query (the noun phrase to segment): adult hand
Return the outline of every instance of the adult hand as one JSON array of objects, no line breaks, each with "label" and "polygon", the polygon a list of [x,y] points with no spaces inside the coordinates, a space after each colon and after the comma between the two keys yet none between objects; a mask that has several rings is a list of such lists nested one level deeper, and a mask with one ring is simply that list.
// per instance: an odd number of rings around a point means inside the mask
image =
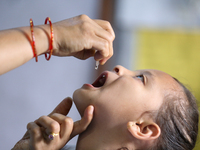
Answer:
[{"label": "adult hand", "polygon": [[94,56],[95,61],[96,60],[100,60],[100,64],[104,64],[113,54],[113,41],[115,37],[114,31],[113,30],[109,22],[102,20],[93,20],[88,17],[89,16],[83,15],[82,15],[62,21],[55,23],[53,23],[54,35],[54,46],[53,55],[60,56],[73,56],[80,59],[86,59],[92,56]]},{"label": "adult hand", "polygon": [[[74,123],[72,119],[66,116],[71,108],[72,104],[72,102],[71,98],[66,98],[47,116],[43,116],[33,122],[30,122],[27,126],[27,131],[23,138],[18,142],[12,150],[23,150],[28,149],[33,150],[55,150],[60,149],[72,138],[76,135],[79,134],[85,130],[90,123],[93,117],[93,110],[94,110],[93,106],[88,106],[85,111],[83,116],[82,119]],[[47,137],[52,133],[55,133],[59,135],[55,136],[53,140],[51,140]]]},{"label": "adult hand", "polygon": [[[53,55],[58,56],[73,56],[80,59],[86,59],[94,55],[94,60],[100,60],[100,64],[104,64],[113,54],[113,42],[115,35],[113,30],[109,22],[101,20],[93,20],[85,15],[81,15],[76,17],[53,23],[54,40],[53,45]],[[24,64],[33,58],[33,50],[31,45],[32,41],[31,31],[29,26],[25,27],[22,27],[0,31],[0,75],[5,73]],[[34,26],[34,33],[36,55],[40,55],[49,52],[49,47],[50,27],[47,23],[47,25],[40,25]]]}]

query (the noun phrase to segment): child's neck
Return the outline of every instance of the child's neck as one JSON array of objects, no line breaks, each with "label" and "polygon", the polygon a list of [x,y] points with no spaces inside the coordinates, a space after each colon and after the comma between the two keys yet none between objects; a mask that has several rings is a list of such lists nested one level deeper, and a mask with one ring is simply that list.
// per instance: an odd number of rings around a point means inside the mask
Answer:
[{"label": "child's neck", "polygon": [[[76,150],[113,150],[117,149],[116,150],[123,147],[126,147],[132,150],[136,149],[135,148],[133,143],[134,143],[130,137],[128,132],[127,129],[111,129],[99,128],[92,126],[92,124],[90,124],[90,125],[87,129],[87,130],[80,134],[78,139],[77,144]],[[121,135],[119,135],[115,133],[119,133]],[[118,130],[117,132],[115,131]]]}]

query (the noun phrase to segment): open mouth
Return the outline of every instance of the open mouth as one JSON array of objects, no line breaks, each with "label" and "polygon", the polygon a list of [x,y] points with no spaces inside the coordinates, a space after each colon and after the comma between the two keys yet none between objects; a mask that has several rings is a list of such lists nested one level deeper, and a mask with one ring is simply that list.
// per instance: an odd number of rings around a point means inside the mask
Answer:
[{"label": "open mouth", "polygon": [[105,84],[107,76],[107,74],[106,73],[102,73],[92,85],[95,87],[101,87]]}]

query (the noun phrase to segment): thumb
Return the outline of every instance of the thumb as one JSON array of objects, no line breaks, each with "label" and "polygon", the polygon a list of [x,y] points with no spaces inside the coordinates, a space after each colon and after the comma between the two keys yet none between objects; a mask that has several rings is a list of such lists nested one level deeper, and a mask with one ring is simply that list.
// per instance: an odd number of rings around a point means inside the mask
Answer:
[{"label": "thumb", "polygon": [[94,106],[91,105],[89,106],[85,109],[83,117],[82,116],[81,120],[75,122],[74,125],[73,130],[71,134],[70,139],[77,135],[78,134],[79,134],[86,130],[86,129],[89,125],[91,122],[93,118]]},{"label": "thumb", "polygon": [[69,97],[66,98],[57,105],[56,108],[48,115],[50,116],[54,113],[58,113],[66,116],[70,110],[72,105],[72,99]]}]

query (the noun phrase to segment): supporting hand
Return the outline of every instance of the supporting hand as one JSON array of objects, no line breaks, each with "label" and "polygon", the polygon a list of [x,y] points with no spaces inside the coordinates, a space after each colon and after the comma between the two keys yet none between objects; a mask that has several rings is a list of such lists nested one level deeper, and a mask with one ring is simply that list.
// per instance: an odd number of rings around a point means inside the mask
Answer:
[{"label": "supporting hand", "polygon": [[[72,102],[71,98],[66,98],[47,116],[43,116],[33,122],[30,122],[27,126],[27,131],[23,138],[17,143],[13,149],[14,150],[23,150],[27,149],[36,150],[45,150],[47,149],[52,150],[56,150],[61,148],[72,138],[76,135],[79,134],[85,130],[90,123],[93,117],[93,113],[94,109],[92,105],[87,107],[81,120],[75,122],[70,118],[66,116],[71,108],[72,104]],[[55,133],[55,136],[53,136],[53,140],[49,138],[49,135],[54,135],[51,133]]]}]

